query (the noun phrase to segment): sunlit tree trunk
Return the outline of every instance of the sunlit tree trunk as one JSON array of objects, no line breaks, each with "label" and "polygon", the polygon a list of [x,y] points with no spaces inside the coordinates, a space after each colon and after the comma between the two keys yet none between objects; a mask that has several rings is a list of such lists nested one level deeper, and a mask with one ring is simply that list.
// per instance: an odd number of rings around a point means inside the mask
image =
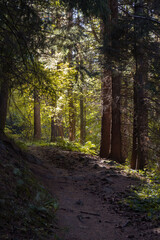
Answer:
[{"label": "sunlit tree trunk", "polygon": [[52,117],[51,120],[51,142],[56,142],[57,138],[61,137],[59,138],[63,139],[64,137],[64,135],[63,124],[61,120],[54,120],[54,117]]},{"label": "sunlit tree trunk", "polygon": [[64,135],[64,130],[62,120],[59,124],[58,128],[59,130],[59,135],[63,141]]},{"label": "sunlit tree trunk", "polygon": [[34,92],[34,139],[36,140],[40,140],[41,138],[41,124],[40,109],[40,101],[37,89],[35,87]]}]

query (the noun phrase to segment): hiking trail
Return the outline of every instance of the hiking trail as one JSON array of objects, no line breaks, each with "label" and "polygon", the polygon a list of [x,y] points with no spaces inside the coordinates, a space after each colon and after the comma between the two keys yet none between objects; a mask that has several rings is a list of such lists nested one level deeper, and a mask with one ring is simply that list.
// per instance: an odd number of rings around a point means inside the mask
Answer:
[{"label": "hiking trail", "polygon": [[[35,147],[31,146],[28,151],[41,161],[37,163],[29,163],[30,167],[33,172],[48,190],[59,202],[59,208],[57,212],[57,224],[55,231],[60,240],[123,240],[127,239],[148,240],[156,240],[160,239],[160,228],[156,227],[147,219],[145,215],[133,211],[128,208],[123,206],[119,203],[125,195],[128,195],[132,185],[140,184],[140,180],[127,175],[122,169],[116,169],[112,161],[106,161],[97,157],[76,152],[65,151],[47,146],[43,147]],[[55,240],[53,236],[50,240]]]}]

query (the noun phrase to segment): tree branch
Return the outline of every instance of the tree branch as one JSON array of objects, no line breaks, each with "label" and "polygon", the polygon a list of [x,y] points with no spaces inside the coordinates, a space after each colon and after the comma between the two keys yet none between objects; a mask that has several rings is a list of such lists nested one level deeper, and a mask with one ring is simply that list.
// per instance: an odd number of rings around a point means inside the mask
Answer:
[{"label": "tree branch", "polygon": [[122,7],[120,7],[120,10],[124,12],[127,16],[134,18],[138,18],[148,20],[152,22],[154,22],[158,24],[160,24],[160,20],[159,22],[157,19],[149,17],[137,15],[132,14],[127,11]]}]

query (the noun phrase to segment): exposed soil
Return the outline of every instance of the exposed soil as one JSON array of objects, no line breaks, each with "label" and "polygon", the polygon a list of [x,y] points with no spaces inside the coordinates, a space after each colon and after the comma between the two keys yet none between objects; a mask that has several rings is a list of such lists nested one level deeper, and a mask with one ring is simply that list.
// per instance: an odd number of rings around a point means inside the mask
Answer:
[{"label": "exposed soil", "polygon": [[[30,162],[31,169],[37,177],[47,188],[52,195],[57,198],[59,205],[59,209],[57,212],[57,227],[55,230],[60,240],[123,240],[127,239],[148,240],[156,240],[160,239],[160,228],[148,220],[147,219],[144,214],[132,211],[127,208],[119,204],[119,202],[124,196],[129,194],[129,191],[132,185],[140,184],[140,180],[129,176],[121,170],[117,170],[112,162],[106,164],[104,159],[74,152],[64,151],[50,147],[30,147],[29,150],[32,154],[40,159],[43,164]],[[55,239],[53,236],[51,240]]]}]

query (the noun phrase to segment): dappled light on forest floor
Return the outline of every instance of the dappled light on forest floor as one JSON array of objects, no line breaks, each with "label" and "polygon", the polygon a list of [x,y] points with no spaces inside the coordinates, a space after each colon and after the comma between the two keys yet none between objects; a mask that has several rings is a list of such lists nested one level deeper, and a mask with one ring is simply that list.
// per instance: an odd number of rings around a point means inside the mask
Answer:
[{"label": "dappled light on forest floor", "polygon": [[[141,180],[136,177],[132,176],[119,168],[117,168],[113,161],[108,161],[95,156],[87,155],[81,153],[66,151],[54,148],[47,146],[49,147],[29,147],[30,152],[41,160],[42,164],[29,163],[33,172],[47,188],[52,195],[56,196],[59,203],[59,208],[57,212],[57,226],[54,232],[58,235],[60,240],[123,240],[127,239],[148,240],[158,240],[159,238],[158,221],[153,222],[148,218],[146,214],[139,211],[130,210],[129,206],[123,204],[124,200],[133,193],[130,192],[132,186],[141,184]],[[54,236],[51,240],[55,240]]]}]

